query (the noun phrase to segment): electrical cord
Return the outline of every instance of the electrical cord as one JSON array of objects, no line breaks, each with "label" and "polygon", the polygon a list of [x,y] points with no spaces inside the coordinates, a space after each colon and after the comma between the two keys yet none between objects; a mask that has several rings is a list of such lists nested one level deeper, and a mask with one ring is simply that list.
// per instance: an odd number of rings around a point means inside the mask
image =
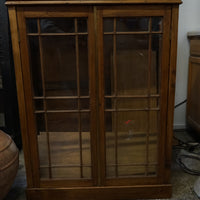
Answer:
[{"label": "electrical cord", "polygon": [[200,176],[200,170],[191,169],[185,165],[183,161],[182,160],[186,158],[192,159],[200,162],[200,157],[199,157],[195,155],[188,155],[182,154],[184,155],[179,155],[176,160],[176,161],[183,170],[188,173],[192,175],[196,175]]},{"label": "electrical cord", "polygon": [[174,106],[174,108],[176,108],[187,102],[187,99],[185,99],[185,100],[181,102]]},{"label": "electrical cord", "polygon": [[[200,143],[194,142],[185,142],[181,140],[174,136],[174,137],[178,142],[179,144],[172,147],[177,150],[183,149],[187,152],[178,155],[176,159],[177,164],[187,173],[192,175],[196,175],[200,176],[200,170],[197,170],[189,168],[184,162],[184,159],[193,159],[191,160],[200,162],[200,153],[199,155],[200,149]],[[199,153],[196,153],[197,152]]]}]

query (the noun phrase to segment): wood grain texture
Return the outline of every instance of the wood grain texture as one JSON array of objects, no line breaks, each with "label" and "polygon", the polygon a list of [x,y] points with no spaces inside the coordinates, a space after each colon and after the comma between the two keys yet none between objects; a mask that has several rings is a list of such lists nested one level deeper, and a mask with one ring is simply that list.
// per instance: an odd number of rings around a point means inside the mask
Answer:
[{"label": "wood grain texture", "polygon": [[[167,198],[171,196],[170,174],[172,129],[173,125],[173,112],[175,83],[178,11],[179,0],[147,0],[103,1],[16,1],[7,1],[9,6],[12,32],[18,89],[18,95],[23,136],[23,140],[27,167],[28,185],[27,195],[29,200],[52,199],[89,200],[106,198],[117,200],[139,198]],[[39,23],[39,18],[76,18],[75,34],[78,28],[77,23],[77,17],[87,18],[88,30],[84,36],[88,38],[89,92],[83,99],[80,95],[80,87],[77,94],[73,90],[70,97],[64,93],[64,89],[55,95],[57,91],[53,87],[53,91],[47,99],[45,93],[39,97],[34,95],[31,77],[29,44],[28,37],[44,38],[49,37],[62,38],[72,37],[76,38],[75,42],[76,52],[75,66],[77,73],[75,83],[81,85],[79,79],[81,75],[78,47],[79,35],[53,34],[27,33],[26,18],[37,18]],[[149,40],[148,47],[152,48],[151,35],[159,35],[162,41],[158,44],[162,46],[161,61],[161,88],[159,92],[150,86],[151,79],[156,79],[150,65],[155,65],[156,50],[147,50],[144,45],[136,45],[135,40],[127,43],[127,39],[133,32],[119,42],[128,44],[148,57],[147,62],[148,68],[146,73],[148,77],[146,88],[153,91],[153,94],[142,92],[145,87],[142,70],[146,64],[138,60],[134,49],[129,52],[123,51],[117,52],[117,40],[127,32],[117,34],[116,23],[114,26],[112,43],[114,55],[109,54],[108,59],[113,61],[114,70],[110,77],[114,82],[114,93],[109,95],[105,96],[105,76],[103,22],[104,17],[122,18],[147,17],[152,20],[154,16],[161,17],[163,21],[162,29],[157,32],[151,32],[151,27],[146,35],[140,31],[136,34],[142,37],[146,36]],[[139,74],[137,87],[131,90],[129,82],[132,83],[123,71],[124,66],[129,64],[128,58],[134,58],[135,62],[131,62],[130,66],[136,64],[134,68]],[[90,114],[90,130],[80,131],[88,119],[82,124],[78,123],[80,129],[76,129],[74,121],[69,116],[78,112]],[[135,118],[138,122],[135,126],[139,131],[135,131],[135,137],[127,139],[127,132],[119,122],[124,122],[127,117]],[[46,120],[46,131],[50,135],[41,134],[42,130],[37,130],[37,125],[34,113],[47,113],[44,115],[54,116]],[[45,51],[40,42],[40,51],[47,54],[47,66],[55,71],[56,58],[51,60],[51,56],[55,56],[53,45],[45,44],[48,50]],[[40,110],[35,110],[34,101],[48,101],[50,100],[57,101],[56,106],[63,109],[47,109],[47,104]],[[65,45],[64,40],[58,45],[65,54],[62,65],[72,66],[72,53],[61,46]],[[63,66],[64,71],[60,76],[50,72],[50,80],[65,81],[66,76],[73,81]],[[120,84],[116,85],[120,69],[123,81],[127,80],[128,89],[124,88]],[[68,100],[79,101],[77,109],[66,108]],[[84,98],[90,101],[90,106],[80,111],[80,103]],[[105,123],[106,117],[105,112],[111,112],[109,124],[108,131]],[[106,107],[105,98],[112,98],[111,107]],[[131,67],[127,69],[133,78],[137,77],[135,72]],[[68,123],[70,134],[62,134],[62,128],[66,129]],[[141,99],[148,101],[147,106],[141,107],[142,101],[138,103]],[[119,115],[118,111],[126,113],[132,111],[132,115]],[[135,100],[138,102],[122,101],[126,98]],[[90,167],[91,171],[84,171],[84,167]],[[77,170],[67,170],[71,167],[79,168]],[[108,166],[112,166],[114,170],[107,170]],[[85,132],[88,137],[83,141]],[[107,7],[107,3],[116,5]],[[111,156],[107,154],[107,150],[113,154]],[[59,100],[67,102],[58,104]],[[47,80],[43,80],[44,88]],[[77,142],[76,149],[72,146]],[[127,171],[126,166],[132,166]],[[11,5],[18,5],[16,9]],[[52,133],[51,128],[57,131]],[[52,173],[49,177],[49,168]],[[84,163],[85,158],[89,163]],[[122,5],[123,4],[135,4],[133,5]],[[88,147],[84,146],[87,141]],[[18,40],[20,35],[20,46]],[[109,142],[114,145],[107,145]],[[62,4],[70,4],[65,6]]]},{"label": "wood grain texture", "polygon": [[179,4],[183,2],[180,0],[162,0],[164,1],[158,0],[84,0],[82,1],[78,0],[74,0],[68,1],[70,0],[62,1],[58,0],[58,1],[37,1],[25,1],[20,0],[18,1],[8,0],[6,4],[7,5],[44,5],[48,5],[65,4]]},{"label": "wood grain texture", "polygon": [[23,148],[27,150],[25,151],[24,152],[26,168],[27,182],[28,187],[29,187],[33,186],[32,177],[33,176],[31,168],[32,164],[30,157],[31,157],[30,151],[29,149],[30,143],[28,135],[27,119],[26,104],[24,93],[24,86],[22,70],[21,61],[20,49],[19,42],[19,37],[18,28],[17,15],[15,7],[9,7],[9,13],[10,25],[12,42],[13,54],[15,66],[16,84],[17,86],[18,102],[20,119],[21,133],[22,134]]},{"label": "wood grain texture", "polygon": [[69,188],[62,188],[48,189],[40,188],[42,189],[37,188],[29,189],[27,191],[28,200],[46,200],[50,199],[53,200],[57,200],[58,198],[62,199],[79,200],[100,200],[104,199],[117,200],[128,199],[132,200],[137,198],[137,199],[153,197],[151,198],[169,198],[171,195],[172,191],[172,187],[168,184],[163,184],[165,185],[152,185],[146,186],[148,185],[134,186],[103,187],[99,187]]},{"label": "wood grain texture", "polygon": [[34,107],[32,98],[33,94],[31,82],[30,66],[28,53],[29,53],[27,37],[26,36],[26,23],[23,11],[23,9],[21,9],[17,11],[18,24],[19,28],[20,42],[20,49],[23,53],[21,55],[21,62],[23,77],[23,81],[24,93],[26,105],[26,114],[27,126],[28,128],[26,133],[29,139],[30,143],[28,150],[31,154],[31,163],[32,177],[33,186],[39,186],[39,161],[38,156],[37,137],[36,139],[37,132],[35,124]]},{"label": "wood grain texture", "polygon": [[[187,112],[186,116],[188,126],[193,129],[197,131],[196,133],[199,135],[200,131],[200,105],[199,101],[200,97],[200,86],[199,82],[200,66],[200,57],[198,56],[190,56],[189,63],[188,83],[188,87],[187,104]],[[200,49],[197,49],[197,52],[200,51]]]},{"label": "wood grain texture", "polygon": [[165,155],[166,159],[165,168],[165,180],[166,182],[170,181],[170,177],[171,173],[170,169],[171,169],[172,144],[173,132],[173,126],[174,108],[175,90],[176,70],[177,47],[178,25],[178,17],[179,11],[178,6],[174,6],[172,7],[171,30],[171,42],[170,61],[169,77],[168,88],[169,86],[168,93],[168,106],[167,111],[168,109],[167,116],[167,132],[165,144]]}]

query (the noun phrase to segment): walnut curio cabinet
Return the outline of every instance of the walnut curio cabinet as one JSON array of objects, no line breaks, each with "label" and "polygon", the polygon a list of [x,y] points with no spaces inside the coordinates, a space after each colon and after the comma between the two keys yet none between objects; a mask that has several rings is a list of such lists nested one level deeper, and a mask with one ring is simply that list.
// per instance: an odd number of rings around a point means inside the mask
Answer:
[{"label": "walnut curio cabinet", "polygon": [[117,200],[140,198],[165,198],[171,196],[170,171],[173,115],[176,64],[178,9],[181,0],[128,0],[120,1],[116,0],[50,1],[16,1],[8,0],[8,5],[12,38],[22,135],[27,177],[27,199],[32,200],[55,200],[59,199],[80,200],[110,199]]}]

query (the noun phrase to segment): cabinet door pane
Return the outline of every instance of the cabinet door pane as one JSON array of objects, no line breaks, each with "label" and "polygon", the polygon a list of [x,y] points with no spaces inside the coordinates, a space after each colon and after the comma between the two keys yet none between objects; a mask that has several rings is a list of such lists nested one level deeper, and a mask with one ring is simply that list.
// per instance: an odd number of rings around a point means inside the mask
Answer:
[{"label": "cabinet door pane", "polygon": [[[90,101],[88,59],[88,45],[87,18],[41,18],[39,19],[28,19],[27,24],[31,69],[31,74],[33,90],[33,98],[34,102],[39,154],[40,164],[40,177],[47,179],[91,179],[91,150],[90,145],[91,141],[90,126]],[[34,22],[34,28],[30,27]]]},{"label": "cabinet door pane", "polygon": [[158,154],[158,144],[160,127],[158,126],[160,119],[160,83],[161,69],[162,33],[162,17],[133,17],[125,18],[104,18],[104,90],[105,131],[106,149],[106,178],[112,178],[157,176]]}]

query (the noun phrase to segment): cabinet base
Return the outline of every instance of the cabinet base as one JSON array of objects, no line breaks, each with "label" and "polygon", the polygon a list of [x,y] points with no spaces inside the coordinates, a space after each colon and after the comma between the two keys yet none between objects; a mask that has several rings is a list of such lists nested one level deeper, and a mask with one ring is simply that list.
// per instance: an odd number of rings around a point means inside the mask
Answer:
[{"label": "cabinet base", "polygon": [[147,198],[170,198],[172,193],[172,187],[169,183],[164,185],[152,185],[148,186],[144,185],[138,186],[133,186],[103,187],[81,187],[73,188],[28,188],[27,191],[27,199],[30,200],[56,200],[60,199],[65,200],[100,200],[104,199],[115,200],[121,200]]}]

